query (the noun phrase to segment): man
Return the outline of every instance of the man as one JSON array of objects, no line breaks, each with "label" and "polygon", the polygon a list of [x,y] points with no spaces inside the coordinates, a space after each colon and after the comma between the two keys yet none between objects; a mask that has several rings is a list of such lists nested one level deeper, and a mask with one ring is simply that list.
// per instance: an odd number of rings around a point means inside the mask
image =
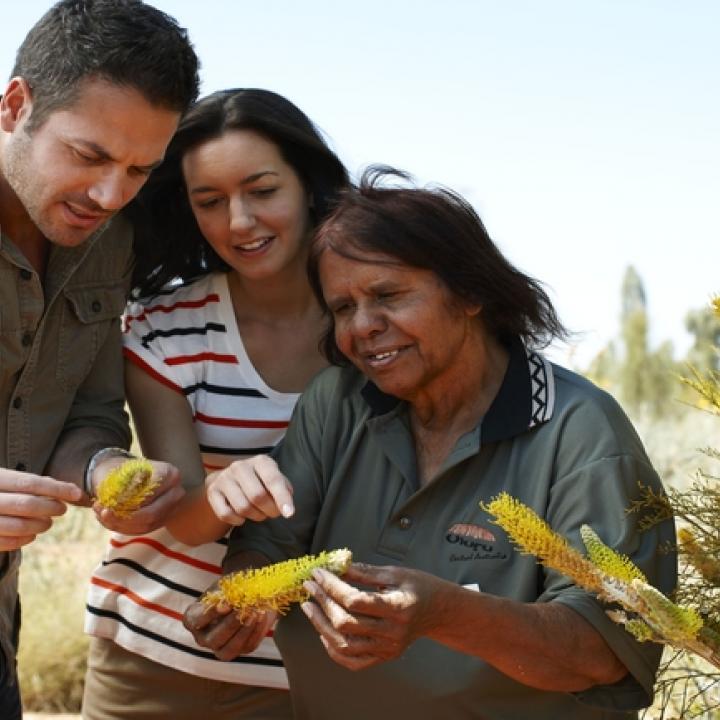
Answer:
[{"label": "man", "polygon": [[[129,287],[132,235],[128,222],[117,214],[135,195],[161,159],[181,114],[198,95],[198,62],[187,35],[174,19],[139,0],[60,0],[32,28],[19,49],[12,74],[0,102],[0,718],[12,720],[21,716],[14,657],[20,620],[17,593],[18,550],[50,527],[53,517],[64,513],[66,503],[90,505],[98,481],[126,455],[130,434],[124,403],[119,321]],[[177,469],[156,461],[154,470],[163,483],[153,500],[128,521],[100,509],[97,516],[106,527],[128,533],[146,532],[159,526],[182,495]]]}]

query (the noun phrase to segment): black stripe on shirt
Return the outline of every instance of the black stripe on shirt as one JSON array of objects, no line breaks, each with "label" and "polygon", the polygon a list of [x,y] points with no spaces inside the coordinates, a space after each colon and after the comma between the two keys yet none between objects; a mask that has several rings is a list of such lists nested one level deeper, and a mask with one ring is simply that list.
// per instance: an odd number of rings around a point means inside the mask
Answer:
[{"label": "black stripe on shirt", "polygon": [[167,337],[197,335],[206,335],[210,332],[226,332],[226,326],[223,324],[209,322],[204,327],[198,326],[182,327],[178,327],[166,330],[156,330],[146,334],[141,338],[141,343],[144,348],[148,349],[150,343],[159,337]]},{"label": "black stripe on shirt", "polygon": [[147,578],[171,589],[189,596],[195,599],[199,598],[202,594],[202,592],[175,582],[163,576],[149,570],[137,562],[124,558],[119,558],[111,561],[103,561],[102,566],[109,566],[115,564],[126,566]]},{"label": "black stripe on shirt", "polygon": [[228,448],[209,446],[201,444],[199,445],[201,452],[237,456],[247,456],[261,454],[269,454],[274,446],[251,448]]},{"label": "black stripe on shirt", "polygon": [[[136,633],[159,643],[201,658],[212,660],[220,662],[214,654],[194,648],[172,640],[136,625],[117,613],[92,606],[87,603],[86,610],[90,613],[100,617],[105,617],[117,621]],[[228,662],[240,664],[253,664],[279,668],[284,666],[281,660],[244,656],[240,656]]]},{"label": "black stripe on shirt", "polygon": [[242,388],[210,384],[203,381],[193,385],[188,386],[182,389],[185,395],[189,395],[200,390],[203,390],[208,393],[219,394],[231,396],[266,398],[264,394],[253,388]]}]

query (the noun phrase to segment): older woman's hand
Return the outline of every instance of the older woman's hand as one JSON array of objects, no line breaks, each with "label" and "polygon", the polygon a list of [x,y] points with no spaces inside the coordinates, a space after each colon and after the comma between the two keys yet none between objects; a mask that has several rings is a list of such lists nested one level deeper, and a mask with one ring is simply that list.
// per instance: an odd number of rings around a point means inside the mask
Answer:
[{"label": "older woman's hand", "polygon": [[208,606],[200,602],[195,602],[186,609],[183,619],[183,624],[192,634],[198,644],[213,651],[219,660],[231,660],[237,657],[254,651],[273,626],[277,618],[275,612],[259,612],[241,623],[229,605]]},{"label": "older woman's hand", "polygon": [[[316,570],[311,581],[306,581],[305,586],[315,602],[305,602],[301,607],[317,631],[330,657],[339,664],[351,670],[359,670],[401,656],[408,646],[418,638],[428,633],[433,623],[433,606],[440,593],[450,583],[432,575],[416,570],[392,566],[373,566],[353,563],[342,579],[324,570]],[[345,581],[353,582],[371,589],[359,589]]]}]

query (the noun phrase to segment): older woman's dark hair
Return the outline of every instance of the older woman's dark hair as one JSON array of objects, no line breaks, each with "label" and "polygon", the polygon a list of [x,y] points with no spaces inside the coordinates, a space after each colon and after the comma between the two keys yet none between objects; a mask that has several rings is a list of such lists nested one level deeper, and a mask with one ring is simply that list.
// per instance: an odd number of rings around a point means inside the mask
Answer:
[{"label": "older woman's dark hair", "polygon": [[135,224],[135,245],[136,263],[133,278],[134,296],[145,296],[158,292],[172,280],[186,281],[209,272],[229,269],[204,238],[196,222],[188,200],[182,170],[182,160],[185,154],[201,144],[234,130],[253,130],[275,144],[283,158],[296,172],[311,200],[311,217],[315,225],[324,219],[335,204],[342,190],[350,186],[346,169],[307,116],[289,100],[271,91],[259,89],[230,89],[216,92],[200,100],[184,115],[166,153],[166,157],[126,212]]},{"label": "older woman's dark hair", "polygon": [[[480,218],[468,202],[448,189],[386,186],[388,179],[408,181],[408,174],[386,167],[371,167],[363,175],[359,188],[345,192],[337,207],[319,228],[312,243],[308,266],[311,284],[322,306],[326,310],[319,275],[319,259],[329,248],[345,257],[366,261],[366,253],[379,253],[389,256],[406,265],[434,272],[454,295],[468,303],[482,307],[481,316],[488,332],[504,342],[519,336],[530,346],[545,346],[554,338],[566,338],[567,334],[547,294],[536,280],[522,273],[505,258],[490,238]],[[346,364],[347,360],[340,352],[334,340],[334,329],[331,325],[323,341],[323,349],[328,359],[335,364]]]}]

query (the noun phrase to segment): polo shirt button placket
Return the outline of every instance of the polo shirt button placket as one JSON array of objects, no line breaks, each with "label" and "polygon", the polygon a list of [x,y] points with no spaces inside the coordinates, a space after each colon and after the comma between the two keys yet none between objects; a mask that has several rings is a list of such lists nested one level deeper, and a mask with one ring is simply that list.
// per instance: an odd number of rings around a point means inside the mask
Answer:
[{"label": "polo shirt button placket", "polygon": [[399,525],[400,529],[404,530],[408,530],[412,525],[412,520],[409,516],[404,516],[399,519]]}]

